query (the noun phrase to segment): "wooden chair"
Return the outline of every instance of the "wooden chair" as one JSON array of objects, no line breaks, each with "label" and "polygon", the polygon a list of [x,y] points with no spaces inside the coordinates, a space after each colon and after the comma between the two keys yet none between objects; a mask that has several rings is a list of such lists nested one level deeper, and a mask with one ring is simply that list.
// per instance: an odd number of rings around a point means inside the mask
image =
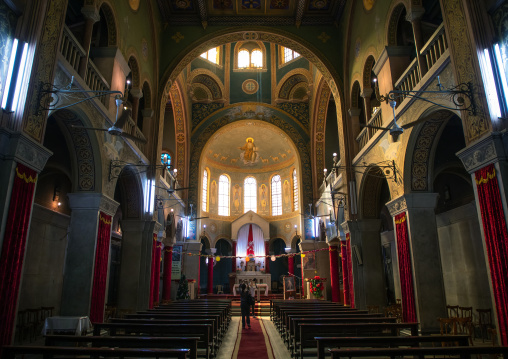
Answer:
[{"label": "wooden chair", "polygon": [[380,309],[379,305],[367,305],[368,314],[369,313],[373,313],[371,314],[380,313]]},{"label": "wooden chair", "polygon": [[29,329],[27,322],[28,322],[28,312],[25,310],[20,310],[22,311],[18,311],[16,323],[16,327],[17,337],[20,344],[22,344],[22,343],[26,336],[26,334]]},{"label": "wooden chair", "polygon": [[473,309],[472,307],[462,307],[460,305],[458,309],[459,317],[464,318],[471,318],[472,321],[472,317]]},{"label": "wooden chair", "polygon": [[438,320],[440,324],[440,334],[443,335],[456,335],[457,333],[457,323],[456,318],[438,318]]},{"label": "wooden chair", "polygon": [[217,294],[224,294],[223,285],[218,285],[216,286],[217,288]]},{"label": "wooden chair", "polygon": [[[490,332],[489,329],[493,329],[494,327],[492,323],[492,311],[489,307],[489,309],[476,309],[476,310],[478,314],[478,322],[474,324],[474,327],[476,327],[479,329],[481,338],[484,343],[485,339],[489,339],[489,334],[491,334],[491,330]],[[475,333],[475,338],[476,336],[476,331]]]},{"label": "wooden chair", "polygon": [[453,306],[449,305],[447,305],[448,315],[449,318],[455,318],[459,317],[459,306],[457,305]]}]

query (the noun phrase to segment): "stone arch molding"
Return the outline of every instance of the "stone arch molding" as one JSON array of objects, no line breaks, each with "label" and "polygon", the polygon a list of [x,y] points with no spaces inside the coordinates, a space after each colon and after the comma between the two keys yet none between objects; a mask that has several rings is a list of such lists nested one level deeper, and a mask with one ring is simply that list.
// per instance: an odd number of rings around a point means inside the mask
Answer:
[{"label": "stone arch molding", "polygon": [[117,36],[118,32],[116,23],[117,23],[115,14],[114,7],[109,1],[102,1],[98,3],[98,8],[104,12],[108,29],[108,46],[117,46],[117,42],[118,40]]},{"label": "stone arch molding", "polygon": [[312,91],[312,86],[313,82],[312,79],[312,75],[308,70],[302,69],[295,69],[290,71],[289,71],[278,83],[274,92],[276,96],[276,98],[280,98],[280,94],[282,87],[287,84],[285,83],[289,80],[288,79],[295,75],[301,75],[305,77],[307,81],[306,82],[309,91]]},{"label": "stone arch molding", "polygon": [[361,193],[359,213],[360,213],[362,219],[377,219],[379,213],[376,212],[379,207],[380,195],[381,188],[383,181],[387,181],[387,180],[382,170],[377,166],[373,165],[368,168],[363,177],[360,193]]},{"label": "stone arch molding", "polygon": [[85,126],[89,124],[79,113],[66,109],[56,111],[51,114],[57,121],[64,130],[63,132],[66,136],[67,144],[73,155],[72,165],[73,167],[73,192],[100,192],[102,188],[102,183],[101,158],[100,148],[95,137],[91,136],[87,130],[72,126]]},{"label": "stone arch molding", "polygon": [[386,44],[389,46],[396,46],[397,26],[399,18],[401,14],[404,9],[408,12],[409,8],[407,1],[402,0],[394,0],[392,4],[388,13],[390,17],[388,22],[386,24],[385,35],[386,33]]},{"label": "stone arch molding", "polygon": [[283,45],[290,48],[299,53],[315,66],[322,74],[328,83],[337,103],[337,109],[341,108],[342,98],[337,84],[341,84],[340,78],[329,61],[311,44],[302,39],[298,39],[295,35],[277,30],[270,31],[266,29],[260,30],[249,31],[229,32],[230,30],[219,31],[211,34],[203,38],[202,42],[196,46],[181,52],[184,54],[173,63],[165,72],[162,83],[164,87],[163,95],[161,99],[161,105],[163,108],[167,101],[171,86],[178,76],[186,67],[190,62],[209,49],[227,43],[244,41],[247,33],[251,38],[254,34],[257,41],[270,42]]},{"label": "stone arch molding", "polygon": [[[187,89],[191,89],[193,85],[200,85],[198,84],[193,84],[194,79],[199,76],[204,75],[209,77],[213,80],[220,91],[220,97],[214,98],[209,88],[208,90],[212,96],[210,99],[214,101],[220,100],[224,100],[224,95],[226,92],[225,87],[223,83],[218,76],[211,71],[206,69],[197,69],[192,71],[187,80]],[[201,85],[205,88],[207,86]]]},{"label": "stone arch molding", "polygon": [[404,193],[415,192],[427,192],[432,191],[431,176],[431,172],[432,164],[436,155],[435,150],[440,136],[448,120],[457,114],[452,111],[430,107],[417,119],[425,119],[427,120],[414,128],[410,135],[407,148],[407,153],[404,165]]}]

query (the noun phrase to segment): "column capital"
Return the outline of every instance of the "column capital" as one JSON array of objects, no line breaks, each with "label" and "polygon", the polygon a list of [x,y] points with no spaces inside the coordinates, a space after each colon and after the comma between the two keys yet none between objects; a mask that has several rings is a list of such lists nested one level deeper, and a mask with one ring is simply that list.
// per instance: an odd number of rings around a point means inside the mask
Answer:
[{"label": "column capital", "polygon": [[111,216],[114,216],[119,205],[120,204],[104,194],[95,192],[91,193],[85,192],[80,192],[76,193],[68,193],[69,203],[71,210],[93,210],[102,211]]},{"label": "column capital", "polygon": [[350,108],[348,111],[349,115],[352,117],[356,117],[360,116],[361,112],[361,109],[357,108]]},{"label": "column capital", "polygon": [[94,23],[99,21],[100,19],[99,10],[93,5],[87,5],[81,8],[81,12],[87,20],[92,20]]},{"label": "column capital", "polygon": [[[163,232],[163,225],[161,223],[157,222],[155,222],[154,228],[153,230],[154,234],[159,234],[162,230]],[[158,236],[159,238],[159,235]]]},{"label": "column capital", "polygon": [[333,238],[327,242],[329,246],[330,247],[339,246],[340,244],[340,237],[335,237]]},{"label": "column capital", "polygon": [[493,132],[488,136],[472,143],[462,150],[456,153],[456,154],[462,162],[466,170],[471,174],[488,165],[494,163],[507,160],[505,149],[505,146],[508,146],[508,137],[504,134],[497,132]]},{"label": "column capital", "polygon": [[145,118],[152,118],[154,114],[154,110],[149,108],[144,108],[146,109],[141,110],[142,117]]},{"label": "column capital", "polygon": [[139,88],[133,88],[129,90],[129,93],[135,98],[139,99],[143,97],[143,93],[141,89]]},{"label": "column capital", "polygon": [[370,98],[370,97],[372,94],[374,90],[371,88],[364,88],[360,95],[363,98]]},{"label": "column capital", "polygon": [[394,217],[399,214],[405,211],[410,211],[413,209],[431,209],[435,208],[439,194],[437,193],[410,193],[402,196],[386,204],[389,211],[392,217]]},{"label": "column capital", "polygon": [[43,170],[48,159],[53,153],[23,133],[11,131],[3,127],[0,131],[0,160],[11,160],[25,165],[39,173]]},{"label": "column capital", "polygon": [[407,13],[406,18],[407,21],[412,22],[416,21],[421,19],[425,12],[425,8],[423,6],[417,5],[419,6],[412,6],[409,12]]}]

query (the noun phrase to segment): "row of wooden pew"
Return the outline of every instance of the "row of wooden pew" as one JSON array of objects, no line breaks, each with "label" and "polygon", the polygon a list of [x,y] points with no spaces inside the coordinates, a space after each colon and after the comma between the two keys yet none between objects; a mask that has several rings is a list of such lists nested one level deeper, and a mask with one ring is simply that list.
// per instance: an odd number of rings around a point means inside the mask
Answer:
[{"label": "row of wooden pew", "polygon": [[93,323],[93,336],[53,335],[45,336],[45,347],[25,346],[27,347],[15,346],[5,347],[1,358],[15,358],[17,354],[43,354],[45,358],[54,355],[78,355],[86,357],[127,357],[150,358],[154,357],[167,358],[189,358],[194,359],[201,358],[210,359],[215,357],[221,344],[231,319],[231,300],[193,300],[189,301],[178,301],[152,309],[127,315],[123,318],[111,318],[108,323]]},{"label": "row of wooden pew", "polygon": [[310,357],[325,358],[325,353],[334,358],[342,358],[367,357],[371,356],[388,357],[411,355],[427,356],[455,354],[465,358],[473,354],[502,354],[507,357],[508,347],[470,347],[467,335],[446,336],[442,335],[419,335],[419,323],[398,322],[396,317],[386,317],[379,313],[372,314],[364,310],[355,309],[331,302],[315,300],[270,300],[270,316],[292,356],[301,358]]}]

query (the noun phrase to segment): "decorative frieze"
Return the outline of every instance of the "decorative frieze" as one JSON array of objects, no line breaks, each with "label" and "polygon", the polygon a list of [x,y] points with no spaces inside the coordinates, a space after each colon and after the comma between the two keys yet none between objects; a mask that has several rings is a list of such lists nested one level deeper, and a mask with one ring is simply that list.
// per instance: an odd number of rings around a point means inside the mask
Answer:
[{"label": "decorative frieze", "polygon": [[492,133],[491,135],[481,140],[471,144],[467,147],[456,154],[462,162],[465,168],[469,173],[473,173],[479,169],[493,163],[506,160],[506,155],[503,143],[503,135],[499,133]]}]

